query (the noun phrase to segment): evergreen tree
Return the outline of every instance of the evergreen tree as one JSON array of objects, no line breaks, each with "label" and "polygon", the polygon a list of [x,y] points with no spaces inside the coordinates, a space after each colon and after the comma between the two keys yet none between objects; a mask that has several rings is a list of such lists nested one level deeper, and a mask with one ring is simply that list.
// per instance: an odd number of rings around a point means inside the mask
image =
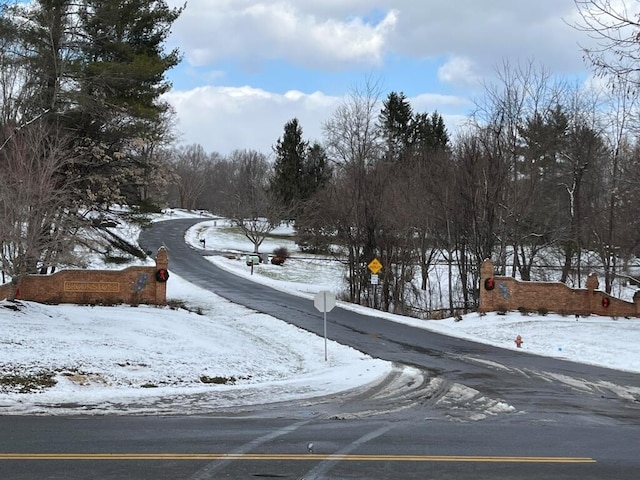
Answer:
[{"label": "evergreen tree", "polygon": [[332,169],[328,162],[326,151],[319,143],[316,142],[308,148],[306,157],[303,162],[303,175],[301,185],[300,200],[306,201],[313,197],[315,193],[326,185],[331,177],[332,173]]},{"label": "evergreen tree", "polygon": [[67,174],[82,178],[76,191],[77,200],[89,206],[124,201],[121,188],[140,183],[140,176],[149,172],[148,157],[132,154],[141,141],[159,137],[168,127],[168,105],[159,98],[171,85],[165,78],[165,72],[180,61],[179,51],[164,52],[163,47],[171,26],[183,9],[170,9],[164,0],[37,0],[28,6],[18,4],[7,11],[7,19],[0,34],[11,39],[14,48],[23,51],[23,101],[16,116],[20,124],[42,116],[52,126],[63,129],[75,139],[75,147],[80,159]]},{"label": "evergreen tree", "polygon": [[285,124],[283,137],[278,140],[274,149],[275,157],[274,172],[270,187],[271,191],[289,213],[290,217],[294,219],[305,189],[304,164],[309,147],[308,142],[303,140],[303,131],[296,117]]},{"label": "evergreen tree", "polygon": [[[80,129],[94,134],[97,126],[101,132],[99,138],[109,144],[144,134],[150,123],[156,123],[167,108],[167,104],[159,100],[160,96],[168,91],[171,86],[164,76],[166,71],[178,64],[180,57],[176,49],[166,54],[163,50],[163,45],[170,32],[171,26],[182,10],[169,9],[164,1],[134,0],[85,0],[80,12],[80,20],[84,33],[82,47],[82,64],[74,63],[81,78],[80,91],[76,92],[77,105],[82,115],[77,122]],[[86,113],[91,113],[94,119],[88,119]]]},{"label": "evergreen tree", "polygon": [[416,114],[413,120],[411,132],[413,133],[412,143],[414,150],[421,151],[429,151],[431,152],[448,149],[449,143],[449,137],[444,122],[443,118],[437,111],[432,114],[422,113]]},{"label": "evergreen tree", "polygon": [[412,108],[406,96],[402,93],[391,92],[383,103],[383,107],[379,115],[378,121],[378,125],[381,130],[386,148],[386,157],[387,161],[394,162],[401,160],[406,153],[411,141],[412,135],[412,131],[413,113]]}]

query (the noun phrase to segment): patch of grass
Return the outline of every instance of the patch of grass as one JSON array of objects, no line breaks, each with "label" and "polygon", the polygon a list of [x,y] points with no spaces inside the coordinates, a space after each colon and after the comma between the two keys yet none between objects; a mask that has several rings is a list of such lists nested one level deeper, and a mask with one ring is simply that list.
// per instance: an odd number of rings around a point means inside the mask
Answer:
[{"label": "patch of grass", "polygon": [[175,310],[183,309],[192,313],[195,313],[199,315],[205,315],[201,306],[194,307],[187,305],[185,301],[180,299],[171,299],[167,301],[167,305],[170,309]]},{"label": "patch of grass", "polygon": [[169,299],[166,304],[169,308],[173,310],[182,309],[186,309],[186,304],[184,300],[178,299]]},{"label": "patch of grass", "polygon": [[19,375],[13,374],[0,376],[0,391],[7,393],[29,393],[40,392],[48,388],[55,386],[57,382],[54,378],[54,374],[49,372],[42,372],[40,373],[25,375]]},{"label": "patch of grass", "polygon": [[20,310],[23,305],[19,302],[14,300],[10,303],[5,304],[1,305],[5,308],[15,311],[20,311]]},{"label": "patch of grass", "polygon": [[105,255],[104,259],[106,263],[111,264],[119,265],[126,264],[130,262],[131,262],[131,258],[122,256]]},{"label": "patch of grass", "polygon": [[218,376],[210,377],[205,375],[201,375],[199,380],[203,383],[210,384],[220,384],[224,385],[228,384],[233,385],[236,381],[236,377],[226,377]]},{"label": "patch of grass", "polygon": [[215,376],[211,377],[206,375],[201,375],[199,379],[203,383],[210,384],[229,385],[233,385],[239,380],[246,380],[250,378],[250,376],[237,378],[232,376],[231,377]]}]

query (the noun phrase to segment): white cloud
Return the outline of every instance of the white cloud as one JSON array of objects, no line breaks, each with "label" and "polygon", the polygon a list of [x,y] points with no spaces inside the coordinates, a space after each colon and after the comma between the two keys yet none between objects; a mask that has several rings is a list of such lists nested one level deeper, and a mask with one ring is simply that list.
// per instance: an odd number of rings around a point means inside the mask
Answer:
[{"label": "white cloud", "polygon": [[[536,57],[551,69],[567,70],[583,68],[579,45],[590,41],[585,34],[572,27],[579,17],[574,0],[540,0],[533,2],[459,0],[455,2],[436,0],[367,0],[308,2],[285,0],[189,0],[186,9],[175,24],[173,39],[185,53],[188,62],[200,66],[230,59],[248,64],[253,64],[276,58],[309,67],[331,70],[356,66],[379,66],[387,52],[417,58],[470,57],[487,72],[504,57]],[[183,0],[170,0],[170,4],[179,5]]]},{"label": "white cloud", "polygon": [[[208,150],[224,153],[236,148],[253,148],[268,153],[281,134],[285,123],[293,117],[300,118],[306,138],[321,140],[321,124],[328,119],[346,91],[346,85],[359,75],[394,76],[397,91],[432,92],[415,96],[414,110],[430,112],[437,109],[447,121],[459,126],[470,105],[462,97],[478,96],[482,81],[491,82],[502,62],[535,61],[555,75],[584,74],[586,69],[580,47],[590,41],[585,33],[571,27],[579,16],[573,0],[540,0],[536,2],[515,2],[511,0],[460,0],[453,2],[433,0],[326,0],[315,2],[284,0],[189,0],[186,10],[174,25],[171,43],[185,53],[186,73],[192,75],[184,85],[198,85],[197,76],[206,85],[188,91],[181,85],[167,96],[178,112],[183,139],[186,143],[200,143]],[[263,66],[270,60],[280,61],[287,74],[277,75]],[[436,78],[457,96],[437,96]],[[422,66],[434,64],[432,73],[426,73]],[[324,93],[304,93],[331,89],[335,96]],[[174,6],[182,5],[182,0],[168,0]]]},{"label": "white cloud", "polygon": [[493,66],[500,63],[503,58],[536,58],[550,68],[562,72],[582,69],[583,65],[578,43],[580,39],[587,41],[584,34],[571,27],[577,11],[573,0],[539,0],[535,2],[515,2],[511,0],[495,0],[491,1],[461,0],[454,2],[443,2],[436,0],[427,0],[419,2],[409,0],[389,1],[399,11],[397,27],[390,39],[390,50],[417,58],[438,58],[459,57],[471,59],[484,72],[490,72]]},{"label": "white cloud", "polygon": [[[420,94],[409,98],[414,113],[415,112],[422,112],[431,113],[436,110],[441,113],[444,111],[451,112],[466,112],[473,106],[469,99],[457,96],[436,94]],[[449,116],[453,118],[454,114]]]},{"label": "white cloud", "polygon": [[174,26],[173,42],[178,44],[185,53],[186,60],[196,67],[230,59],[246,64],[259,63],[274,58],[286,60],[307,67],[331,69],[350,68],[355,63],[365,66],[375,66],[382,62],[389,34],[394,30],[397,22],[397,13],[390,9],[381,20],[375,24],[365,21],[359,16],[333,17],[309,11],[305,2],[236,0],[232,1],[191,0]]},{"label": "white cloud", "polygon": [[480,81],[480,77],[476,70],[476,66],[472,60],[462,57],[452,57],[445,62],[438,70],[438,76],[441,81],[454,84],[469,86],[477,86]]},{"label": "white cloud", "polygon": [[[178,127],[182,135],[182,142],[186,144],[199,143],[209,152],[227,154],[236,149],[254,149],[268,155],[272,152],[271,148],[283,134],[285,123],[295,117],[299,119],[305,140],[322,142],[322,127],[345,97],[329,96],[321,92],[308,93],[292,90],[279,94],[248,86],[234,87],[201,86],[187,91],[172,91],[164,98],[175,108],[179,121]],[[414,111],[431,113],[436,110],[442,114],[451,133],[467,118],[461,114],[447,114],[442,112],[466,112],[470,106],[469,100],[460,97],[432,94],[421,94],[410,99]]]},{"label": "white cloud", "polygon": [[283,134],[285,123],[295,117],[299,119],[304,132],[304,138],[313,141],[322,139],[322,125],[331,115],[341,99],[318,92],[307,94],[297,91],[290,91],[283,94],[277,94],[248,86],[238,87],[224,87],[204,86],[187,91],[172,91],[164,97],[175,108],[179,121],[178,127],[182,134],[182,141],[187,144],[198,143],[208,151],[226,154],[236,149],[254,149],[266,154],[271,154],[271,148]]}]

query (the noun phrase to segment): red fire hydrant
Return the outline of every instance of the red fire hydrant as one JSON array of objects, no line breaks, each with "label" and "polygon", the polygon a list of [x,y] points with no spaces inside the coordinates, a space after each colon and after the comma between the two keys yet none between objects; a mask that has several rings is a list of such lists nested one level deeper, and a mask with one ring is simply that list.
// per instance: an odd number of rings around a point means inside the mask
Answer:
[{"label": "red fire hydrant", "polygon": [[519,335],[518,334],[515,340],[516,346],[519,348],[521,348],[522,343],[523,345],[523,340],[521,336]]}]

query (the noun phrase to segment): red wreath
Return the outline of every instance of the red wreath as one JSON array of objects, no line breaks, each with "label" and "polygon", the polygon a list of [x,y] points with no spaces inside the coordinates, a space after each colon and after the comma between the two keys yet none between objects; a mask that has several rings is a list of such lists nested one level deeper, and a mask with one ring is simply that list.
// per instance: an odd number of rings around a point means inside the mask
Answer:
[{"label": "red wreath", "polygon": [[606,308],[610,305],[610,299],[608,297],[604,297],[602,300],[602,305],[605,309]]},{"label": "red wreath", "polygon": [[489,291],[494,289],[495,287],[495,283],[494,278],[486,278],[484,284],[484,288]]},{"label": "red wreath", "polygon": [[169,273],[168,270],[164,269],[158,269],[156,272],[155,276],[157,281],[163,283],[167,281],[169,277]]}]

